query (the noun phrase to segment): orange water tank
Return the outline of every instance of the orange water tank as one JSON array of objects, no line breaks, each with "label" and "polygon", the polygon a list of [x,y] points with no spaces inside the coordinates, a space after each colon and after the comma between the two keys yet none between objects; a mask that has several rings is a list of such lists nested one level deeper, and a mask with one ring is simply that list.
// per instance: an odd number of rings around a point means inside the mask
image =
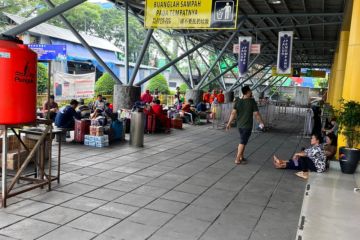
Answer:
[{"label": "orange water tank", "polygon": [[32,51],[20,41],[0,36],[0,125],[9,125],[31,123],[36,121],[36,92],[37,76],[37,54]]}]

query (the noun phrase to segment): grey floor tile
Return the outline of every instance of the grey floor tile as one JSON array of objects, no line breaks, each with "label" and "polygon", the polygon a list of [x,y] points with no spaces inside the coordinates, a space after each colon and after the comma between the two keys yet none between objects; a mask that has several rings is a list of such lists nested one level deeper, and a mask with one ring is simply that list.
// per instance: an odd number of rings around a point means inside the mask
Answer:
[{"label": "grey floor tile", "polygon": [[201,235],[207,228],[210,224],[210,222],[202,221],[194,218],[181,216],[177,216],[171,220],[167,224],[162,227],[162,230],[173,232],[181,233],[192,238],[199,238]]},{"label": "grey floor tile", "polygon": [[41,240],[69,240],[73,239],[80,240],[89,240],[95,237],[96,235],[95,233],[91,233],[86,231],[75,229],[67,226],[63,226],[47,234],[40,238],[38,239]]},{"label": "grey floor tile", "polygon": [[88,184],[77,183],[73,183],[68,185],[67,185],[63,187],[58,188],[57,191],[65,192],[70,193],[77,195],[81,195],[91,191],[97,188],[98,187],[87,185]]},{"label": "grey floor tile", "polygon": [[186,205],[187,204],[178,202],[162,199],[158,199],[146,206],[147,209],[151,209],[160,211],[172,214],[176,214],[186,207]]},{"label": "grey floor tile", "polygon": [[186,203],[190,203],[199,195],[177,191],[170,191],[161,197],[161,198],[169,200],[181,202]]},{"label": "grey floor tile", "polygon": [[37,238],[49,232],[57,227],[58,225],[53,224],[40,221],[28,218],[23,220],[18,223],[5,228],[1,230],[0,229],[0,234],[7,236],[13,237],[14,238],[28,240]]},{"label": "grey floor tile", "polygon": [[99,174],[102,172],[106,171],[105,170],[97,168],[89,167],[83,167],[85,168],[81,168],[77,170],[73,171],[73,173],[77,173],[78,174],[91,176]]},{"label": "grey floor tile", "polygon": [[151,234],[157,230],[157,227],[141,224],[125,220],[114,226],[96,238],[95,239],[99,240],[104,239],[102,240],[108,239],[112,239],[133,240],[143,240],[150,236]]},{"label": "grey floor tile", "polygon": [[129,192],[141,186],[141,184],[133,183],[120,180],[117,181],[104,186],[106,188],[107,188],[120,191]]},{"label": "grey floor tile", "polygon": [[61,206],[74,209],[85,211],[90,211],[98,207],[107,203],[107,201],[86,197],[81,196],[76,198],[62,204],[61,205]]},{"label": "grey floor tile", "polygon": [[131,193],[148,196],[154,197],[158,197],[162,195],[168,191],[170,191],[167,189],[156,187],[145,185],[144,185],[132,191]]},{"label": "grey floor tile", "polygon": [[221,212],[223,210],[219,209],[209,208],[196,206],[192,205],[187,206],[182,212],[179,213],[180,216],[185,216],[197,219],[199,220],[211,222],[215,220]]},{"label": "grey floor tile", "polygon": [[104,231],[114,225],[120,220],[117,219],[108,217],[95,214],[91,213],[89,213],[67,224],[67,226],[73,227],[74,228],[83,230],[95,233],[100,233]]},{"label": "grey floor tile", "polygon": [[197,240],[198,238],[194,236],[194,237],[184,234],[186,233],[173,232],[166,229],[160,229],[160,230],[153,234],[149,239],[150,240],[188,240]]},{"label": "grey floor tile", "polygon": [[134,174],[133,174],[131,175],[130,175],[126,177],[122,178],[122,181],[132,182],[133,183],[144,184],[152,180],[154,178],[150,177],[142,176]]},{"label": "grey floor tile", "polygon": [[25,218],[20,216],[19,216],[4,212],[3,213],[0,209],[0,229],[12,224],[21,220]]},{"label": "grey floor tile", "polygon": [[138,207],[131,206],[113,202],[110,202],[98,208],[93,211],[94,213],[111,217],[121,219],[127,217],[139,209]]},{"label": "grey floor tile", "polygon": [[85,212],[67,208],[63,207],[57,206],[55,207],[38,214],[33,216],[32,218],[35,219],[40,220],[51,223],[62,225],[67,223],[71,221],[80,216],[85,214]]},{"label": "grey floor tile", "polygon": [[34,201],[30,200],[25,200],[11,205],[5,209],[5,212],[9,213],[23,216],[28,217],[50,208],[54,206],[49,204]]},{"label": "grey floor tile", "polygon": [[110,183],[114,181],[113,179],[106,178],[98,176],[90,176],[90,177],[80,180],[79,183],[82,183],[98,187],[103,186]]},{"label": "grey floor tile", "polygon": [[127,193],[110,189],[104,188],[99,188],[84,195],[85,197],[89,197],[98,199],[107,201],[111,201],[118,198],[123,195]]},{"label": "grey floor tile", "polygon": [[183,183],[175,188],[174,190],[190,193],[196,194],[200,194],[204,192],[207,188],[207,187],[195,185],[193,184]]},{"label": "grey floor tile", "polygon": [[56,205],[77,197],[77,195],[66,193],[65,192],[51,191],[52,192],[47,192],[37,196],[31,199],[38,201]]},{"label": "grey floor tile", "polygon": [[114,201],[118,203],[121,203],[134,206],[141,207],[145,206],[156,198],[148,196],[134,194],[132,193],[128,193],[115,200]]},{"label": "grey floor tile", "polygon": [[118,180],[130,174],[124,173],[113,171],[106,171],[96,175],[97,176],[98,176],[111,179],[116,180]]},{"label": "grey floor tile", "polygon": [[138,223],[147,225],[160,227],[161,226],[171,219],[174,215],[157,211],[146,209],[141,209],[128,218],[130,221]]}]

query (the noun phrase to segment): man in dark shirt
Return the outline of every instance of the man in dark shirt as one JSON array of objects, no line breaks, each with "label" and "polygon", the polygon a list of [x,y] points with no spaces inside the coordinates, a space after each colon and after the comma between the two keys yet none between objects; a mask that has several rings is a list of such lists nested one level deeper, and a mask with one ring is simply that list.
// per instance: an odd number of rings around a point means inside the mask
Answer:
[{"label": "man in dark shirt", "polygon": [[60,128],[63,128],[74,129],[75,123],[74,117],[75,118],[79,119],[79,117],[75,110],[78,105],[78,101],[73,99],[72,101],[71,99],[70,105],[67,106],[61,109],[57,114],[55,120],[55,125]]},{"label": "man in dark shirt", "polygon": [[246,163],[244,156],[245,147],[250,137],[252,132],[253,120],[253,115],[260,124],[260,128],[264,128],[264,124],[260,114],[256,103],[252,96],[252,92],[249,86],[246,86],[242,88],[243,97],[240,99],[236,99],[230,118],[226,127],[227,130],[230,130],[232,121],[236,119],[237,125],[238,130],[239,128],[240,138],[240,142],[238,146],[238,150],[237,155],[235,162],[237,164]]}]

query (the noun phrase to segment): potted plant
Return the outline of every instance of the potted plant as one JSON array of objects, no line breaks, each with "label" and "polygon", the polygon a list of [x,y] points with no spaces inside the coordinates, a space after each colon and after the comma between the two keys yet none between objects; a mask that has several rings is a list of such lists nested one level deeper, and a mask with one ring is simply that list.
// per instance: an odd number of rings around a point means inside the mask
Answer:
[{"label": "potted plant", "polygon": [[349,101],[341,100],[340,110],[337,113],[338,117],[337,121],[339,126],[339,132],[345,136],[347,144],[339,149],[339,158],[341,169],[343,173],[352,174],[355,172],[357,166],[360,159],[360,149],[356,148],[360,142],[360,103],[355,101]]}]

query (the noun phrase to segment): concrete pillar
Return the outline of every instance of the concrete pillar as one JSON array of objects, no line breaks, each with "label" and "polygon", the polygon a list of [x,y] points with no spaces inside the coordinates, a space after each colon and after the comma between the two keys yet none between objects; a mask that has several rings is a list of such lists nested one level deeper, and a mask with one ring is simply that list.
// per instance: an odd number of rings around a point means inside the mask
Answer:
[{"label": "concrete pillar", "polygon": [[113,105],[114,111],[115,112],[121,109],[132,109],[132,106],[133,108],[135,102],[140,100],[141,92],[141,88],[137,86],[128,86],[116,84],[114,87]]},{"label": "concrete pillar", "polygon": [[332,104],[336,109],[340,107],[340,102],[338,101],[342,98],[344,79],[345,75],[345,71],[347,60],[348,49],[350,30],[352,10],[353,0],[349,0],[347,4],[345,11],[344,20],[343,22],[338,45],[338,52],[335,73],[335,77],[333,80]]},{"label": "concrete pillar", "polygon": [[[359,95],[360,83],[359,79],[360,73],[360,68],[358,62],[360,54],[360,1],[358,0],[353,1],[350,32],[347,57],[345,73],[342,96],[345,100],[350,101],[350,100],[360,102],[360,93]],[[343,135],[339,135],[338,146],[346,146],[346,140]]]},{"label": "concrete pillar", "polygon": [[226,92],[224,93],[225,99],[225,103],[229,103],[233,102],[234,98],[234,92],[232,91],[228,92]]},{"label": "concrete pillar", "polygon": [[189,99],[193,99],[195,105],[196,105],[202,100],[203,92],[202,90],[188,89],[186,91],[185,98],[187,102]]}]

